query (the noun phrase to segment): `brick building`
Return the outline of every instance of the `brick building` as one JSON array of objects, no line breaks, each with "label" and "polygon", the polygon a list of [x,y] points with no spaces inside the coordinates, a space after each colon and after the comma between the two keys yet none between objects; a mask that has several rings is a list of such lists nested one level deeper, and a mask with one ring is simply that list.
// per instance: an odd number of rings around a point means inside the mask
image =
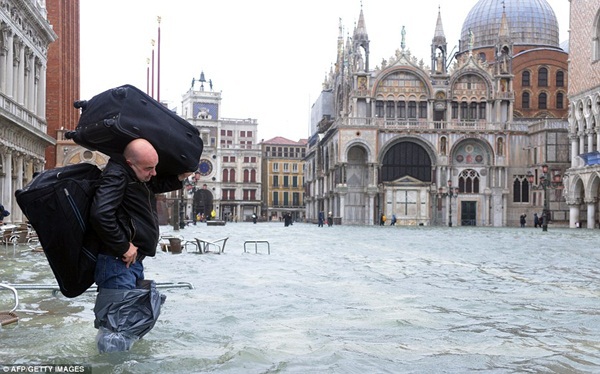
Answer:
[{"label": "brick building", "polygon": [[[50,45],[48,52],[47,83],[46,116],[48,127],[46,133],[57,140],[57,146],[51,146],[46,148],[45,156],[46,160],[45,168],[50,169],[65,164],[64,159],[75,154],[68,154],[75,149],[73,142],[64,140],[64,131],[74,129],[79,119],[79,111],[73,107],[73,102],[80,99],[80,15],[79,0],[66,1],[56,0],[47,0],[46,5],[48,13],[48,18],[58,36],[57,40]],[[82,148],[77,152],[85,152]]]}]

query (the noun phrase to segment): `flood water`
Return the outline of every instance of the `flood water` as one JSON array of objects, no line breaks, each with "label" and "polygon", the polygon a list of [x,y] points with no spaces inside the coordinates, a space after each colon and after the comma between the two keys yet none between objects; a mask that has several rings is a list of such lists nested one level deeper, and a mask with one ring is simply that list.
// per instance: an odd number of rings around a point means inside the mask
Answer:
[{"label": "flood water", "polygon": [[[225,226],[189,226],[175,233],[188,239],[229,237],[224,254],[197,254],[192,247],[180,254],[162,253],[145,261],[146,277],[161,282],[191,282],[195,288],[162,289],[167,298],[155,328],[127,352],[99,354],[96,348],[93,310],[95,293],[91,292],[70,300],[47,290],[20,290],[19,323],[0,328],[0,364],[90,364],[94,373],[465,373],[600,373],[600,231],[551,228],[545,233],[533,228],[431,227],[328,227],[299,223],[289,227],[276,223],[229,223]],[[43,254],[12,246],[0,248],[0,282],[15,284],[51,284],[55,282]],[[263,239],[270,241],[271,255],[264,244],[244,254],[244,240]],[[0,310],[11,309],[12,293],[0,290]],[[172,232],[172,228],[165,226],[162,233]]]}]

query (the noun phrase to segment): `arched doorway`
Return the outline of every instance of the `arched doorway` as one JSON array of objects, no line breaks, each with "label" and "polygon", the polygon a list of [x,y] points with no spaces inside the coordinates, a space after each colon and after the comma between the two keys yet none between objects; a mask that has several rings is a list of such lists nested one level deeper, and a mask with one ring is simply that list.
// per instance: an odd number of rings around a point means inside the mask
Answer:
[{"label": "arched doorway", "polygon": [[368,197],[364,190],[368,184],[368,168],[367,161],[368,157],[366,149],[359,145],[354,145],[348,151],[346,170],[346,178],[345,182],[347,186],[347,193],[345,197],[344,212],[344,224],[368,224],[368,216],[366,207],[368,206]]},{"label": "arched doorway", "polygon": [[208,218],[213,210],[213,196],[212,192],[205,188],[194,191],[193,200],[193,208],[195,216],[199,215]]},{"label": "arched doorway", "polygon": [[411,141],[401,141],[390,147],[385,153],[382,160],[380,180],[383,186],[383,194],[380,200],[380,210],[379,214],[383,213],[388,217],[396,216],[397,221],[396,225],[409,225],[430,224],[430,196],[429,192],[432,179],[432,162],[430,154],[425,147],[418,143]]}]

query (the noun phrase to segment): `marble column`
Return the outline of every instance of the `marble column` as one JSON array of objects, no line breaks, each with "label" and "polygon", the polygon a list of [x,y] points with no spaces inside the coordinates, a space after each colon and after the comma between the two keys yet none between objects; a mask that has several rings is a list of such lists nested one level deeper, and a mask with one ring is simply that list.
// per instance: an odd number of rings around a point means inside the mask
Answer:
[{"label": "marble column", "polygon": [[578,137],[575,135],[569,135],[569,136],[571,143],[571,158],[570,156],[571,162],[571,167],[574,168],[577,166],[578,152],[578,146],[577,148],[578,142]]},{"label": "marble column", "polygon": [[9,38],[8,37],[8,33],[10,33],[10,29],[8,27],[4,27],[0,29],[0,38],[1,43],[0,44],[0,92],[6,92],[6,83],[7,57],[9,48],[8,43]]},{"label": "marble column", "polygon": [[6,88],[4,92],[8,97],[14,97],[13,93],[14,65],[14,40],[12,32],[8,31],[8,49],[6,59]]},{"label": "marble column", "polygon": [[592,230],[595,226],[595,216],[596,206],[597,202],[596,199],[592,199],[591,201],[589,200],[586,201],[587,209],[587,228]]},{"label": "marble column", "polygon": [[24,156],[22,153],[18,153],[14,156],[16,156],[16,178],[12,197],[13,201],[13,209],[10,214],[13,215],[12,222],[23,222],[23,214],[18,205],[14,196],[14,191],[16,191],[23,188],[24,166]]},{"label": "marble column", "polygon": [[15,79],[15,85],[14,89],[16,92],[15,98],[18,103],[25,106],[25,43],[21,40],[18,47],[18,60],[17,73]]},{"label": "marble column", "polygon": [[573,203],[575,204],[569,204],[569,227],[572,228],[576,228],[576,224],[579,220],[580,208],[578,203]]},{"label": "marble column", "polygon": [[590,129],[588,129],[587,134],[587,139],[588,137],[587,143],[588,147],[587,148],[587,152],[593,152],[594,150],[594,131]]},{"label": "marble column", "polygon": [[[13,209],[12,204],[13,199],[11,197],[13,196],[12,185],[12,154],[9,149],[4,155],[4,160],[3,169],[4,175],[2,187],[2,201],[0,203],[4,205],[5,209],[11,212],[11,216],[7,217],[8,221],[12,222],[12,213]],[[5,221],[6,224],[6,218]]]}]

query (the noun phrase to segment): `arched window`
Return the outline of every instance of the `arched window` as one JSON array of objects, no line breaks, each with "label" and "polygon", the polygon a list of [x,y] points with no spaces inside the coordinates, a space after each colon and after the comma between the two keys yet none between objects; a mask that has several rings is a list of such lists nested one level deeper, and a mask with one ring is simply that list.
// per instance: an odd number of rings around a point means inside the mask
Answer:
[{"label": "arched window", "polygon": [[452,102],[451,107],[451,118],[454,119],[458,119],[459,108],[459,104],[456,102]]},{"label": "arched window", "polygon": [[486,103],[484,102],[480,103],[479,104],[479,119],[486,119]]},{"label": "arched window", "polygon": [[395,117],[395,103],[391,101],[387,101],[386,100],[385,105],[386,118],[391,119]]},{"label": "arched window", "polygon": [[235,182],[235,169],[230,169],[229,172],[229,182]]},{"label": "arched window", "polygon": [[425,101],[420,101],[419,104],[419,118],[427,118],[427,102]]},{"label": "arched window", "polygon": [[461,120],[466,120],[469,118],[468,115],[468,104],[465,102],[463,102],[459,105],[461,105],[460,114]]},{"label": "arched window", "polygon": [[459,193],[479,193],[479,188],[480,178],[478,172],[472,169],[463,170],[460,175],[458,180],[459,184]]},{"label": "arched window", "polygon": [[545,93],[540,93],[538,97],[538,109],[547,109],[547,94]]},{"label": "arched window", "polygon": [[564,109],[564,97],[563,93],[558,92],[556,96],[556,108],[559,109]]},{"label": "arched window", "polygon": [[396,114],[397,118],[400,119],[406,119],[406,102],[402,101],[398,102],[397,101]]},{"label": "arched window", "polygon": [[561,70],[559,70],[556,74],[556,87],[564,87],[564,72]]},{"label": "arched window", "polygon": [[528,86],[530,86],[530,72],[528,71],[523,71],[522,76],[522,85],[523,87]]},{"label": "arched window", "polygon": [[513,186],[513,203],[529,203],[529,183],[527,180],[525,175],[518,175],[514,177]]},{"label": "arched window", "polygon": [[250,182],[255,183],[256,181],[256,170],[252,169],[250,173]]},{"label": "arched window", "polygon": [[527,92],[523,92],[522,97],[522,108],[525,109],[529,109],[530,107],[530,94]]},{"label": "arched window", "polygon": [[222,174],[222,182],[227,182],[229,181],[228,176],[228,171],[227,169],[223,169]]},{"label": "arched window", "polygon": [[243,172],[243,182],[245,183],[249,182],[249,171],[250,170],[246,169]]},{"label": "arched window", "polygon": [[541,87],[547,87],[548,85],[548,69],[543,67],[538,70],[538,86]]},{"label": "arched window", "polygon": [[469,106],[469,119],[473,120],[476,119],[477,119],[477,103],[473,102],[471,102]]},{"label": "arched window", "polygon": [[376,103],[375,113],[376,117],[383,118],[384,116],[384,102],[379,100],[377,100]]},{"label": "arched window", "polygon": [[417,103],[414,101],[410,101],[408,104],[408,118],[417,118]]},{"label": "arched window", "polygon": [[387,151],[383,159],[380,176],[382,182],[394,181],[405,176],[409,176],[414,178],[423,182],[432,182],[431,160],[428,153],[421,145],[411,142],[400,142]]}]

